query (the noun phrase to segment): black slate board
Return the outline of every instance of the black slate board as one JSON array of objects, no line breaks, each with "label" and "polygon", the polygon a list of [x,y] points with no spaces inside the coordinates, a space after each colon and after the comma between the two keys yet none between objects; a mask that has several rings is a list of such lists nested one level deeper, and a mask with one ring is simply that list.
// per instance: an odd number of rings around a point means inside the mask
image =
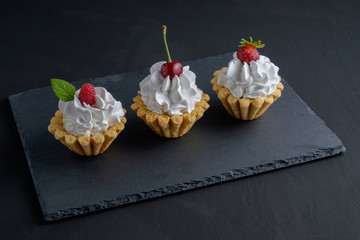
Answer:
[{"label": "black slate board", "polygon": [[107,88],[117,100],[121,101],[128,112],[126,116],[128,120],[124,130],[106,152],[96,157],[82,157],[73,153],[55,139],[47,130],[49,122],[57,108],[57,100],[50,87],[35,89],[14,95],[9,98],[45,220],[51,221],[174,193],[277,169],[334,155],[346,151],[339,139],[325,124],[296,94],[284,79],[285,88],[282,97],[275,102],[264,115],[253,121],[241,121],[229,116],[217,98],[210,82],[213,72],[226,65],[232,57],[232,52],[224,55],[185,62],[197,76],[197,86],[210,95],[210,107],[203,116],[185,136],[177,139],[168,139],[157,136],[142,122],[130,108],[132,98],[136,96],[139,82],[148,74],[148,69],[136,72],[130,72],[98,78],[78,81],[73,84],[78,88],[86,82]]}]

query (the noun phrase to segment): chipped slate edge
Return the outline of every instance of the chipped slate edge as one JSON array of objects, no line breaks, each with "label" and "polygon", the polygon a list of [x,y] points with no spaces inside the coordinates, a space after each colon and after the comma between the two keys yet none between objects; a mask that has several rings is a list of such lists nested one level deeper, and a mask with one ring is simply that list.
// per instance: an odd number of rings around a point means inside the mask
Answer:
[{"label": "chipped slate edge", "polygon": [[136,194],[128,195],[111,200],[103,201],[90,205],[82,206],[78,208],[71,208],[64,210],[51,213],[44,213],[44,219],[47,221],[53,221],[98,211],[104,209],[120,206],[145,200],[151,199],[198,188],[207,186],[218,183],[245,177],[261,173],[263,173],[311,161],[336,155],[346,151],[346,149],[343,145],[339,145],[333,148],[320,149],[305,155],[295,157],[284,160],[277,160],[267,164],[241,169],[233,169],[217,176],[205,177],[201,179],[191,181],[167,186],[162,188]]}]

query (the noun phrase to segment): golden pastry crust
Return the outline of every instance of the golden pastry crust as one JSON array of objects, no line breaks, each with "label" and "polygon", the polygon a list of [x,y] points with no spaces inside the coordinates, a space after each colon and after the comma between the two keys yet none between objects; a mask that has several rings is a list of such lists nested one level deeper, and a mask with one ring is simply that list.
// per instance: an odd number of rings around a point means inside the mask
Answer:
[{"label": "golden pastry crust", "polygon": [[182,115],[175,115],[169,116],[165,114],[161,114],[155,113],[148,109],[141,98],[141,94],[138,90],[138,95],[133,99],[135,103],[130,106],[136,112],[138,117],[142,119],[154,132],[161,136],[169,138],[176,138],[182,136],[188,132],[197,120],[201,118],[206,110],[209,108],[208,102],[210,98],[207,94],[202,94],[200,102],[196,103],[194,110],[190,113],[186,113]]},{"label": "golden pastry crust", "polygon": [[[89,136],[85,135],[77,137],[69,134],[66,131],[63,127],[63,115],[59,109],[52,118],[48,127],[49,132],[53,134],[55,138],[65,145],[72,151],[80,155],[87,155],[85,156],[97,155],[105,151],[124,128],[125,123],[127,121],[125,117],[121,117],[121,121],[108,128],[102,135],[97,135]],[[125,109],[122,110],[126,113]]]},{"label": "golden pastry crust", "polygon": [[[280,82],[277,84],[276,89],[274,93],[269,95],[264,99],[260,98],[235,98],[230,92],[228,88],[221,86],[217,84],[217,78],[220,73],[225,72],[227,68],[225,67],[217,71],[213,74],[214,78],[210,81],[213,85],[213,89],[217,94],[218,98],[219,98],[223,105],[230,115],[238,119],[247,120],[252,120],[257,118],[263,114],[270,106],[274,102],[281,96],[281,92],[284,88],[283,84]],[[282,79],[279,77],[280,81]]]}]

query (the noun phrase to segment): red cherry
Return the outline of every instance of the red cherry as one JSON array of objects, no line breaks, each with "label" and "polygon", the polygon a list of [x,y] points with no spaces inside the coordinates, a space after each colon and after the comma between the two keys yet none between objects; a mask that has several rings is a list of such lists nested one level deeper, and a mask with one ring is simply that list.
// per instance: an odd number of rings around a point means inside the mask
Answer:
[{"label": "red cherry", "polygon": [[166,32],[167,28],[164,24],[163,26],[163,35],[165,47],[167,54],[168,58],[168,62],[163,64],[160,71],[162,76],[165,78],[168,76],[170,76],[170,80],[172,80],[175,76],[175,75],[179,76],[181,75],[183,71],[183,67],[181,63],[177,61],[172,61],[170,55],[169,50],[167,45],[166,36]]},{"label": "red cherry", "polygon": [[80,92],[78,98],[82,105],[84,106],[84,102],[85,103],[91,106],[96,103],[95,92],[94,86],[91,84],[85,84],[81,87]]},{"label": "red cherry", "polygon": [[175,75],[179,76],[181,75],[183,71],[183,67],[181,63],[178,61],[171,61],[173,62],[168,62],[163,64],[161,67],[161,75],[165,78],[168,76],[170,76],[170,80],[172,80],[175,76]]}]

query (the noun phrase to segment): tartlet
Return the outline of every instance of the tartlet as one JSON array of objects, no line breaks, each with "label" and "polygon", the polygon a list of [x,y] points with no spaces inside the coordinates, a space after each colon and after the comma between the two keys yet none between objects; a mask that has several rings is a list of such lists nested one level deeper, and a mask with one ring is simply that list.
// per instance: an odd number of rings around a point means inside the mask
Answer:
[{"label": "tartlet", "polygon": [[[220,73],[223,73],[228,69],[225,67],[220,70],[216,71],[213,75],[214,77],[211,81],[213,86],[213,90],[216,92],[219,99],[222,103],[225,108],[230,115],[238,119],[247,120],[251,120],[255,119],[259,117],[281,96],[281,92],[284,88],[283,84],[280,82],[276,85],[276,89],[273,94],[268,95],[264,98],[256,97],[258,98],[237,98],[233,96],[228,88],[221,86],[217,84],[217,79]],[[281,81],[281,77],[279,75],[279,81]]]},{"label": "tartlet", "polygon": [[66,146],[72,151],[80,155],[87,155],[85,156],[97,155],[104,152],[110,145],[124,128],[126,121],[125,115],[126,111],[122,106],[121,102],[115,100],[112,96],[105,88],[99,87],[94,88],[91,84],[84,84],[81,89],[75,92],[75,87],[66,81],[59,79],[51,79],[51,84],[55,93],[59,98],[59,109],[52,118],[48,127],[48,131],[54,135],[55,139],[59,141]]},{"label": "tartlet", "polygon": [[238,119],[247,120],[252,120],[259,117],[279,98],[284,87],[281,82],[281,78],[278,74],[279,68],[271,62],[269,58],[263,56],[258,53],[257,49],[265,46],[259,41],[254,42],[250,36],[250,41],[242,40],[237,51],[233,55],[233,60],[230,61],[228,66],[214,72],[214,77],[211,81],[214,90],[225,108],[230,115]]},{"label": "tartlet", "polygon": [[181,115],[172,115],[162,114],[156,113],[148,109],[144,103],[141,97],[141,93],[142,92],[138,91],[138,95],[133,99],[135,103],[130,106],[136,112],[138,117],[142,119],[152,130],[160,136],[171,138],[176,138],[182,136],[188,132],[192,127],[195,123],[198,120],[202,117],[204,113],[209,107],[208,101],[210,100],[209,95],[202,93],[200,102],[196,103],[194,109],[189,113],[185,113]]},{"label": "tartlet", "polygon": [[[121,121],[110,127],[102,134],[94,135],[88,136],[90,135],[75,136],[67,133],[63,125],[63,115],[61,111],[57,110],[48,127],[49,132],[53,134],[56,140],[58,140],[72,151],[80,155],[87,155],[85,156],[97,155],[104,152],[116,138],[123,129],[126,122],[127,121],[125,117],[121,117]],[[122,110],[126,113],[125,109]]]},{"label": "tartlet", "polygon": [[188,132],[197,120],[203,116],[205,110],[209,108],[208,102],[210,97],[198,88],[195,82],[196,76],[189,68],[189,66],[183,66],[180,62],[171,60],[166,40],[166,26],[163,26],[163,34],[165,46],[168,58],[168,62],[163,61],[153,64],[150,70],[150,74],[139,83],[140,90],[134,99],[134,103],[130,106],[144,122],[156,133],[161,136],[169,138],[176,138],[182,136]]}]

